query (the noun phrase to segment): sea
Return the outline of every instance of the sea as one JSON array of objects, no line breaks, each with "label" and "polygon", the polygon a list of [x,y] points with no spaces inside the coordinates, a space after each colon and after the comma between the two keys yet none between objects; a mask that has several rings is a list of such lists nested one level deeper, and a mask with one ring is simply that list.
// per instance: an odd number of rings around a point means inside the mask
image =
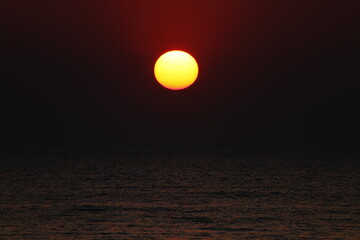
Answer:
[{"label": "sea", "polygon": [[43,239],[54,240],[82,239],[86,240],[109,239],[150,239],[171,240],[250,239],[254,240],[309,239],[360,240],[360,148],[345,148],[233,147],[153,147],[83,148],[0,148],[0,239],[11,240]]}]

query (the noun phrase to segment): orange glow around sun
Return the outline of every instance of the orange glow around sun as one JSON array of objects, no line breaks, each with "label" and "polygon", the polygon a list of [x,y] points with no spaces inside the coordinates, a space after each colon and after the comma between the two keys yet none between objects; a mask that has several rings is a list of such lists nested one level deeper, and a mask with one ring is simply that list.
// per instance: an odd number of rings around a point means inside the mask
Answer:
[{"label": "orange glow around sun", "polygon": [[160,84],[166,88],[173,90],[180,90],[188,87],[194,83],[197,78],[199,69],[196,60],[189,54],[183,51],[175,50],[164,53],[162,56],[161,55],[155,64],[154,71],[155,76],[157,80]]}]

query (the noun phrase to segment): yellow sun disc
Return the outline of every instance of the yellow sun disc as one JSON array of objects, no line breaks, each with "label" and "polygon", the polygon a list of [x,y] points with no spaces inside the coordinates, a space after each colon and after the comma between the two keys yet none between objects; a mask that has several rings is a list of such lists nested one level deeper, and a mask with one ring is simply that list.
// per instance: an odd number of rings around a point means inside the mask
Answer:
[{"label": "yellow sun disc", "polygon": [[155,76],[157,80],[160,84],[166,88],[173,90],[180,90],[188,87],[194,83],[198,75],[198,65],[195,59],[189,54],[183,51],[176,50],[167,52],[161,56],[159,58],[155,64],[154,71]]}]

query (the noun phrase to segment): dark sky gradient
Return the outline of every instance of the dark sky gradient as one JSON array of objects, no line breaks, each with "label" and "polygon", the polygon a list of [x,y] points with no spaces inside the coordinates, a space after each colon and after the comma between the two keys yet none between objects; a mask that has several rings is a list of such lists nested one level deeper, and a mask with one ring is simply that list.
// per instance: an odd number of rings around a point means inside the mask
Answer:
[{"label": "dark sky gradient", "polygon": [[[359,22],[360,4],[356,1],[270,1],[266,0],[232,1],[189,0],[177,1],[144,0],[118,1],[109,0],[95,1],[28,1],[6,0],[0,2],[0,49],[1,53],[0,92],[0,145],[230,145],[360,145]],[[164,51],[179,49],[190,52],[199,62],[200,76],[193,86],[183,91],[170,91],[160,86],[153,77],[153,64]]]}]

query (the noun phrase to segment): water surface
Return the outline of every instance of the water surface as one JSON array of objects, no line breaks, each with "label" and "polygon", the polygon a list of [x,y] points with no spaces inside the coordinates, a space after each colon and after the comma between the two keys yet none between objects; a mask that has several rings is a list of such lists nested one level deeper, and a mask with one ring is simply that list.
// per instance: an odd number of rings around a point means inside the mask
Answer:
[{"label": "water surface", "polygon": [[129,149],[2,149],[0,164],[0,239],[14,240],[35,239],[88,239],[233,239],[360,239],[360,155],[358,150],[340,149],[254,149],[232,149],[218,148],[214,149],[154,148]]}]

